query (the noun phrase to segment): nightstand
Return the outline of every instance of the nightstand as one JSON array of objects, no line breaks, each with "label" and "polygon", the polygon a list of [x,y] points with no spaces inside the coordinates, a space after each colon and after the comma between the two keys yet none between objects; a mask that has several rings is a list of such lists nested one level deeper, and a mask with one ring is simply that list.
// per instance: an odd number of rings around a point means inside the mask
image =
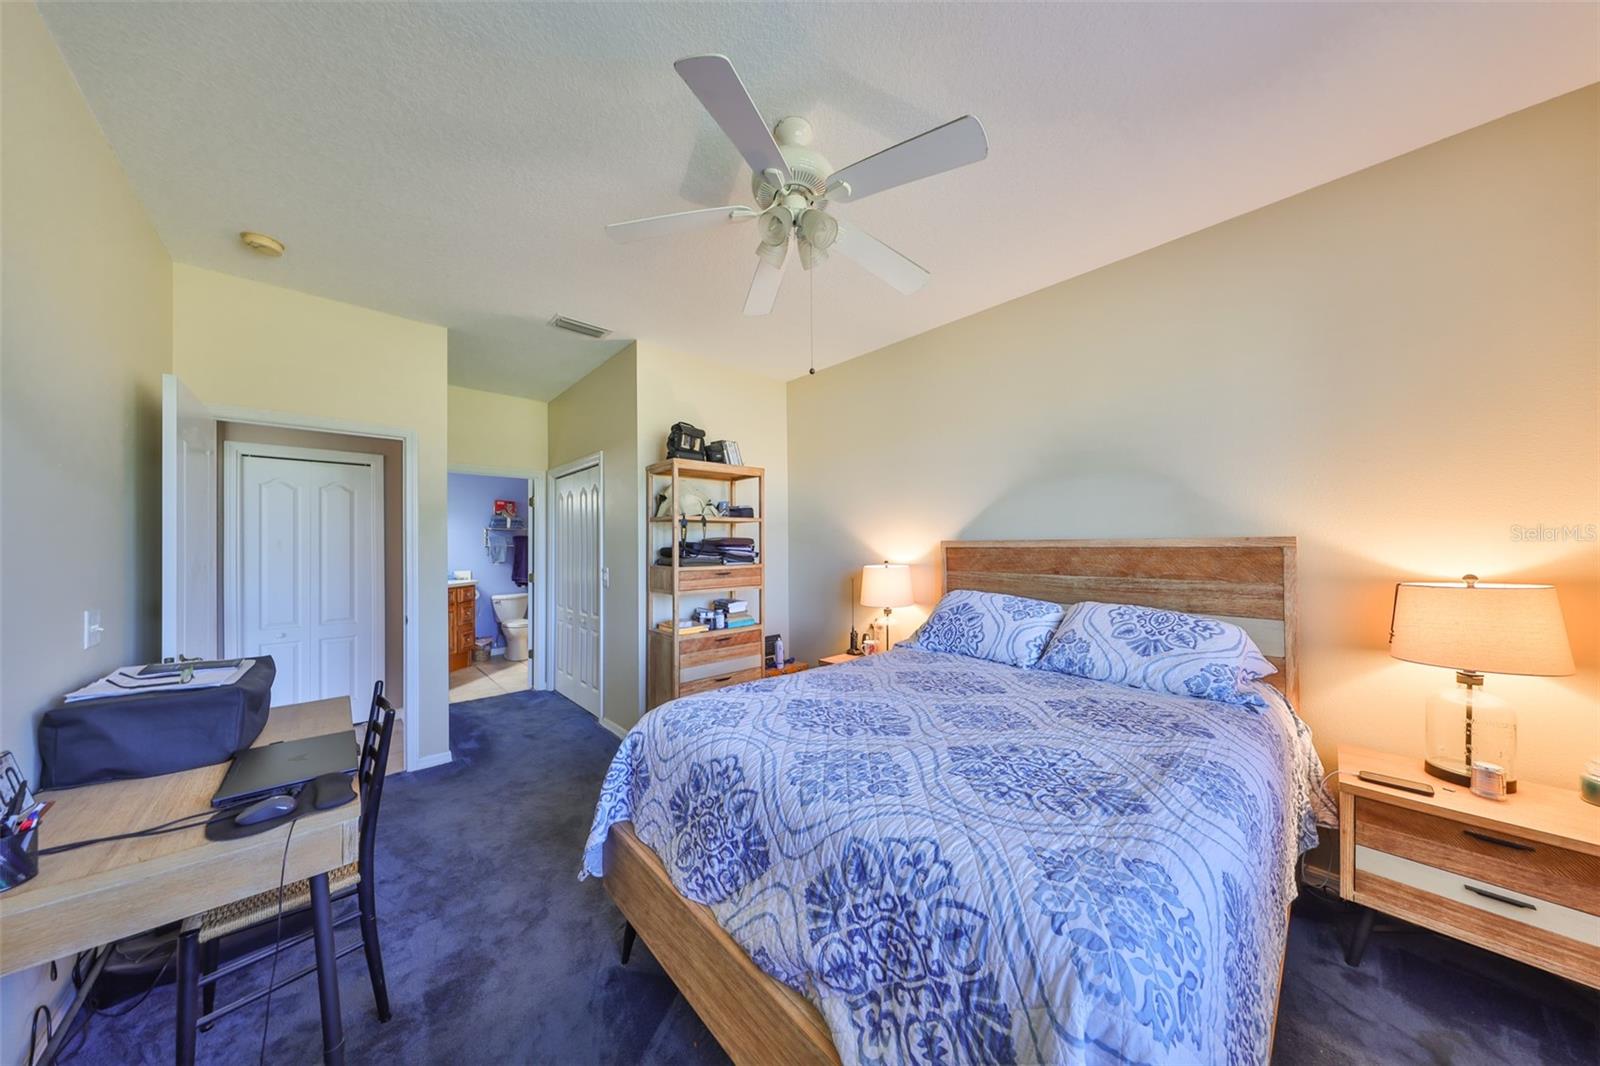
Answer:
[{"label": "nightstand", "polygon": [[[1348,963],[1358,966],[1376,911],[1430,929],[1600,989],[1600,809],[1584,803],[1576,792],[1523,781],[1517,794],[1504,801],[1484,800],[1461,787],[1425,775],[1422,759],[1345,746],[1339,750],[1340,896],[1365,907],[1345,956]],[[1357,779],[1363,769],[1434,786],[1434,796],[1421,796]]]},{"label": "nightstand", "polygon": [[819,667],[842,664],[853,661],[862,657],[858,655],[851,655],[847,653],[842,653],[834,655],[820,658],[817,663]]},{"label": "nightstand", "polygon": [[765,667],[764,677],[774,677],[801,672],[809,668],[809,663],[796,660],[781,668],[771,667]]}]

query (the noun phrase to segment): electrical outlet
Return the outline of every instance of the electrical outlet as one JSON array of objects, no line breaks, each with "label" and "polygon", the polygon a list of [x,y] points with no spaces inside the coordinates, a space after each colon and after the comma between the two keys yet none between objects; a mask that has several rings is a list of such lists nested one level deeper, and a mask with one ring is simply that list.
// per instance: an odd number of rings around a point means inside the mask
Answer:
[{"label": "electrical outlet", "polygon": [[88,649],[100,643],[104,630],[99,609],[91,609],[83,611],[83,648]]}]

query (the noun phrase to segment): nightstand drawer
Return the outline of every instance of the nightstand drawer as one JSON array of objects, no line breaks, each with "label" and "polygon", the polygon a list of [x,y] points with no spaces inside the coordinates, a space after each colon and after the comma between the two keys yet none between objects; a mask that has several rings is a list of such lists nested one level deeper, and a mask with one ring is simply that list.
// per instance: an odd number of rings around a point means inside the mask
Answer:
[{"label": "nightstand drawer", "polygon": [[1392,855],[1469,879],[1476,879],[1592,915],[1600,915],[1600,857],[1524,838],[1497,829],[1491,830],[1392,804],[1357,798],[1355,805],[1355,842],[1358,847]]},{"label": "nightstand drawer", "polygon": [[[1600,917],[1505,887],[1482,878],[1467,876],[1359,845],[1355,857],[1358,890],[1364,877],[1378,877],[1417,889],[1427,895],[1551,933],[1594,948],[1600,948]],[[1396,915],[1403,918],[1411,916],[1396,909]]]}]

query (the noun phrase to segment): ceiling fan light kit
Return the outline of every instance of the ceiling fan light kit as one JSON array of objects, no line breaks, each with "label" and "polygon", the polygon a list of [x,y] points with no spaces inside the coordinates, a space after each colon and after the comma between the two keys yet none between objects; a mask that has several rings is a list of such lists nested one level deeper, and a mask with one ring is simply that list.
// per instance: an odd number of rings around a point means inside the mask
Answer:
[{"label": "ceiling fan light kit", "polygon": [[607,225],[607,234],[622,243],[761,218],[755,273],[743,308],[746,316],[770,313],[780,287],[791,237],[803,269],[810,271],[836,249],[904,295],[921,289],[930,276],[924,268],[859,229],[842,225],[830,214],[831,200],[848,202],[984,159],[988,147],[982,124],[967,114],[836,171],[822,154],[811,147],[815,130],[804,117],[786,116],[769,129],[730,61],[723,55],[700,55],[679,60],[674,67],[752,169],[752,195],[759,210],[740,205],[692,210]]}]

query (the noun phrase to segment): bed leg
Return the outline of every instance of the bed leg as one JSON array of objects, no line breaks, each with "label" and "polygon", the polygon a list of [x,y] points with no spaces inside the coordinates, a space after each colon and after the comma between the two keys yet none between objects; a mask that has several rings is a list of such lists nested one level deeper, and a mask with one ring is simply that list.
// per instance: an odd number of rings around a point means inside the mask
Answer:
[{"label": "bed leg", "polygon": [[621,944],[621,964],[626,965],[629,961],[634,944],[637,938],[637,932],[630,922],[625,922]]},{"label": "bed leg", "polygon": [[1363,907],[1345,952],[1345,962],[1352,967],[1359,967],[1375,922],[1376,912],[1370,908]]}]

